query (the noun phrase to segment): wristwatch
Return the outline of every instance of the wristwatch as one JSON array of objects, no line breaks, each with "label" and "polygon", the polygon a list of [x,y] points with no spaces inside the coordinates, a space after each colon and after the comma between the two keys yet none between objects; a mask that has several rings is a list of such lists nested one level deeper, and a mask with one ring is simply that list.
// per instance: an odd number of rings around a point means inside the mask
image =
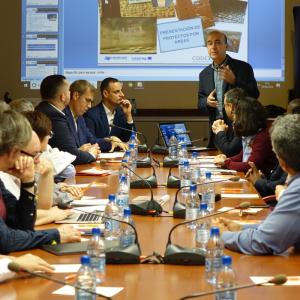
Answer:
[{"label": "wristwatch", "polygon": [[21,189],[28,189],[34,187],[34,191],[33,194],[36,195],[37,191],[37,185],[34,179],[33,181],[24,183],[22,181],[21,184]]}]

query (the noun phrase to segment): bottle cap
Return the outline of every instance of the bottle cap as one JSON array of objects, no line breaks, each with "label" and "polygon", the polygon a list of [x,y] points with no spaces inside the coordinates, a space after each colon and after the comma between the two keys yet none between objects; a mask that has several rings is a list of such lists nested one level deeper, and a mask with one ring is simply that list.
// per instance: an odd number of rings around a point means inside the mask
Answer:
[{"label": "bottle cap", "polygon": [[125,175],[121,175],[120,178],[120,182],[126,182],[126,176]]},{"label": "bottle cap", "polygon": [[184,160],[183,163],[184,167],[188,167],[189,165],[189,161],[188,160]]},{"label": "bottle cap", "polygon": [[190,185],[190,192],[196,192],[197,186],[198,185],[192,184],[194,185]]},{"label": "bottle cap", "polygon": [[128,208],[124,208],[124,216],[128,216],[127,217],[131,216],[131,210],[128,206]]},{"label": "bottle cap", "polygon": [[92,229],[92,235],[101,235],[101,229],[97,227],[93,228]]},{"label": "bottle cap", "polygon": [[212,173],[209,171],[205,173],[205,175],[207,179],[211,179]]},{"label": "bottle cap", "polygon": [[116,198],[115,194],[109,194],[108,198],[109,202],[114,202]]},{"label": "bottle cap", "polygon": [[232,263],[232,257],[230,256],[222,256],[222,265],[225,266],[230,266]]},{"label": "bottle cap", "polygon": [[83,257],[82,255],[80,261],[82,265],[90,265],[90,256],[84,255]]},{"label": "bottle cap", "polygon": [[192,152],[192,157],[194,158],[198,158],[198,153],[196,152]]},{"label": "bottle cap", "polygon": [[200,206],[200,210],[207,210],[207,203],[201,203]]},{"label": "bottle cap", "polygon": [[217,227],[211,227],[210,236],[216,235],[219,236],[220,234],[219,228]]}]

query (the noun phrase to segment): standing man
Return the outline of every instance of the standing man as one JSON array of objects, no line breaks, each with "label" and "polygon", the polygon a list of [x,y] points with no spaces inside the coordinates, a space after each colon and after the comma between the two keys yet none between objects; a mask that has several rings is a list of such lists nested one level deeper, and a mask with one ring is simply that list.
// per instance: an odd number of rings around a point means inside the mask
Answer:
[{"label": "standing man", "polygon": [[43,100],[36,108],[37,110],[42,112],[51,120],[52,124],[53,136],[49,142],[52,147],[56,147],[60,150],[68,152],[76,156],[76,158],[73,164],[83,164],[95,161],[99,152],[98,147],[84,147],[82,148],[75,143],[72,137],[72,132],[67,118],[64,109],[69,105],[70,99],[69,83],[63,75],[50,75],[43,79],[40,88],[40,93]]},{"label": "standing man", "polygon": [[84,116],[87,125],[95,137],[100,138],[109,137],[112,143],[112,150],[118,146],[124,150],[128,148],[125,143],[129,140],[131,134],[130,132],[113,126],[114,125],[130,130],[135,130],[135,128],[131,112],[132,106],[129,100],[124,99],[124,95],[122,89],[122,83],[114,78],[107,78],[102,81],[100,88],[102,99],[100,103],[88,111]]},{"label": "standing man", "polygon": [[245,91],[246,95],[257,99],[259,97],[259,93],[253,71],[252,67],[248,63],[238,60],[232,58],[226,54],[227,46],[227,38],[225,34],[215,30],[208,33],[206,42],[208,53],[212,60],[212,64],[208,66],[200,73],[199,78],[198,108],[203,112],[208,112],[209,119],[210,137],[208,147],[215,147],[214,142],[214,136],[211,131],[211,127],[214,121],[218,119],[223,119],[228,126],[232,126],[230,121],[224,112],[224,94],[229,90],[236,87],[242,88]]}]

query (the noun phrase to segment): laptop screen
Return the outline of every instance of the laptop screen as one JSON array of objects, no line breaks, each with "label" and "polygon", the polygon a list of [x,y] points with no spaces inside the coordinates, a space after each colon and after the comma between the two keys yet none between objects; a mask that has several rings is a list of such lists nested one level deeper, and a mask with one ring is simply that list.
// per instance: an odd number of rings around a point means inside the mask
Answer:
[{"label": "laptop screen", "polygon": [[185,123],[160,123],[159,125],[160,131],[161,133],[166,146],[169,147],[169,140],[174,133],[177,139],[181,138],[180,137],[184,139],[184,141],[187,145],[188,146],[192,146],[191,140],[189,135],[187,132],[186,126]]}]

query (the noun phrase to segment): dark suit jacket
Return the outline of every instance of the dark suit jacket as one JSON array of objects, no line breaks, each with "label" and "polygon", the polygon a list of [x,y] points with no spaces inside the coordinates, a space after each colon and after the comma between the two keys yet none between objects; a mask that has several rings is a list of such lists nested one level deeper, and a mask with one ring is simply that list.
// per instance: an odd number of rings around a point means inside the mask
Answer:
[{"label": "dark suit jacket", "polygon": [[234,156],[235,155],[239,153],[242,149],[242,138],[235,135],[235,134],[233,129],[232,126],[228,127],[227,131],[221,131],[216,134],[214,142],[215,142],[215,146],[224,154],[228,157]]},{"label": "dark suit jacket", "polygon": [[57,229],[53,229],[37,231],[34,231],[34,225],[36,218],[36,209],[35,202],[33,199],[33,195],[25,190],[21,189],[20,199],[18,201],[5,187],[0,179],[0,191],[6,210],[6,219],[4,220],[0,217],[0,253],[3,254],[15,251],[25,250],[34,248],[44,244],[50,243],[53,241],[60,242],[60,237]]},{"label": "dark suit jacket", "polygon": [[[49,144],[53,147],[56,147],[62,151],[66,151],[76,156],[76,158],[73,164],[82,164],[89,163],[95,160],[94,156],[88,152],[77,149],[81,146],[78,139],[74,136],[71,124],[68,119],[66,115],[58,111],[46,101],[42,101],[36,108],[38,110],[42,112],[47,115],[52,122],[52,130],[54,134],[52,138],[49,140]],[[75,126],[72,119],[72,123],[75,129]]]},{"label": "dark suit jacket", "polygon": [[[119,138],[124,142],[128,142],[131,135],[130,131],[127,131],[114,127],[110,130],[106,113],[103,106],[102,102],[97,105],[89,110],[84,116],[86,124],[94,136],[98,138],[102,138],[111,136],[115,136]],[[134,124],[127,124],[126,117],[122,109],[118,106],[114,119],[114,125],[131,130],[135,130]]]},{"label": "dark suit jacket", "polygon": [[256,189],[261,196],[261,197],[265,197],[270,195],[274,195],[275,193],[276,186],[285,184],[287,177],[287,173],[283,171],[279,164],[277,166],[272,172],[269,177],[262,178],[257,180],[254,185]]},{"label": "dark suit jacket", "polygon": [[78,145],[78,148],[84,144],[89,143],[93,144],[98,143],[102,151],[109,151],[111,148],[111,142],[107,141],[102,138],[97,138],[94,136],[86,125],[84,118],[81,116],[78,117],[76,121],[77,125],[77,132],[74,122],[73,116],[69,106],[65,108],[64,112],[68,121],[73,136],[76,142],[76,145]]}]

